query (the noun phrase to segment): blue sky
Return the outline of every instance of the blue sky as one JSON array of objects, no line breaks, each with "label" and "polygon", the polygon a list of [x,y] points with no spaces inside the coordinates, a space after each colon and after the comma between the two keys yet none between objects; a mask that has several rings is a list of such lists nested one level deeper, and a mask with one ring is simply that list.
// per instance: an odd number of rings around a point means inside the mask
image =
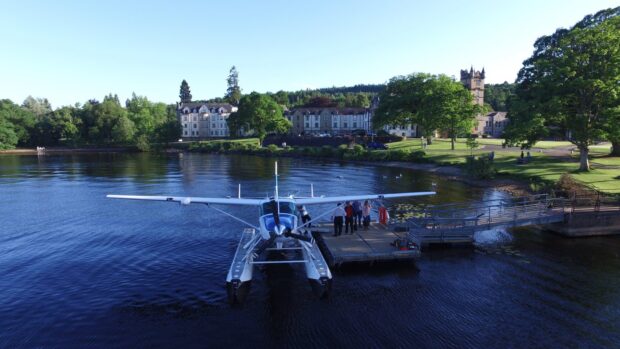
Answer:
[{"label": "blue sky", "polygon": [[382,83],[394,76],[418,72],[440,73],[458,76],[460,69],[485,67],[489,84],[514,80],[523,60],[531,55],[535,39],[560,27],[569,27],[586,15],[602,9],[616,6],[617,2],[605,0],[437,1],[390,0],[376,1],[357,0],[307,1],[280,0],[178,1],[58,1],[0,0],[0,98],[9,98],[20,104],[28,95],[48,98],[54,107],[103,97],[107,93],[117,93],[123,100],[135,92],[152,100],[170,103],[177,101],[180,81],[185,78],[189,83],[195,100],[223,96],[226,88],[225,80],[231,65],[237,65],[241,86],[244,93],[350,85],[361,83]]}]

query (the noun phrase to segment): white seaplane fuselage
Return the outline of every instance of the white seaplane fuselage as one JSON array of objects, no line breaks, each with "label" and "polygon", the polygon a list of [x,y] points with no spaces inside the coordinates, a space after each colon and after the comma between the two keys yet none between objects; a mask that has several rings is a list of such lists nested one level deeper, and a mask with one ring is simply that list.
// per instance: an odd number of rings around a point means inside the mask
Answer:
[{"label": "white seaplane fuselage", "polygon": [[[241,301],[246,297],[249,284],[253,277],[254,265],[267,264],[289,264],[300,263],[304,265],[305,272],[315,294],[320,297],[326,296],[331,288],[332,274],[321,252],[308,229],[304,226],[300,228],[295,202],[291,199],[281,198],[277,201],[271,199],[265,200],[260,204],[259,229],[258,233],[253,229],[246,229],[243,233],[227,277],[227,285],[228,295],[231,302]],[[263,260],[265,252],[281,252],[280,260]],[[277,213],[272,212],[277,204]]]}]

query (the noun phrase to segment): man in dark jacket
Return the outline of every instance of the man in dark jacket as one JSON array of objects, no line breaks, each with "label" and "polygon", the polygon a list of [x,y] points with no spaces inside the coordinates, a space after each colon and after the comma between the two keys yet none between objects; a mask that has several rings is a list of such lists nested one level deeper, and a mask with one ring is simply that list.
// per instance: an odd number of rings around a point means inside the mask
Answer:
[{"label": "man in dark jacket", "polygon": [[349,234],[349,227],[350,229],[350,234],[353,234],[354,230],[353,223],[354,211],[353,207],[350,202],[346,201],[345,211],[346,215],[345,216],[345,234]]}]

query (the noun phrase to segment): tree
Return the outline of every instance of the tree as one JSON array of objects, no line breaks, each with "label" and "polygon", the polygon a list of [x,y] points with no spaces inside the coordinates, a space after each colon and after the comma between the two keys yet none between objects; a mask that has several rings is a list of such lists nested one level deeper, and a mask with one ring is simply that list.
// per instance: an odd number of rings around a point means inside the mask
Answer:
[{"label": "tree", "polygon": [[46,114],[39,118],[36,125],[36,133],[30,136],[36,140],[37,144],[48,146],[53,145],[57,145],[63,142],[73,145],[77,143],[79,137],[78,120],[73,116],[77,113],[74,107],[63,107]]},{"label": "tree", "polygon": [[0,149],[10,149],[14,148],[18,141],[18,138],[13,128],[13,124],[1,117],[0,118]]},{"label": "tree", "polygon": [[304,104],[304,107],[327,108],[325,107],[336,107],[337,103],[331,98],[327,96],[317,96],[312,98],[309,101]]},{"label": "tree", "polygon": [[353,107],[364,108],[368,107],[370,105],[370,101],[367,94],[362,93],[358,93],[356,94],[355,94],[351,103],[349,106]]},{"label": "tree", "polygon": [[427,97],[434,100],[433,104],[437,114],[440,119],[440,128],[451,140],[451,149],[454,150],[457,136],[470,135],[474,122],[476,114],[483,112],[485,108],[474,103],[472,94],[460,82],[456,82],[444,75],[441,75],[428,82],[432,84],[432,95]]},{"label": "tree", "polygon": [[424,73],[418,73],[407,76],[400,76],[392,78],[380,96],[380,102],[373,118],[373,124],[377,129],[387,125],[395,125],[403,127],[412,124],[417,124],[423,136],[427,139],[427,143],[431,144],[433,136],[436,130],[442,130],[448,133],[453,141],[453,150],[455,138],[459,135],[470,131],[477,108],[473,103],[471,94],[459,83],[444,75],[432,75]]},{"label": "tree", "polygon": [[276,92],[272,97],[277,103],[283,106],[288,106],[290,102],[289,101],[289,96],[288,92],[280,90],[281,91]]},{"label": "tree", "polygon": [[541,37],[536,41],[534,54],[526,60],[518,75],[515,96],[510,102],[509,116],[510,122],[506,132],[510,143],[522,143],[528,148],[537,140],[548,135],[550,129],[557,128],[567,130],[570,135],[569,139],[580,151],[580,171],[589,171],[588,148],[594,140],[613,137],[614,129],[620,126],[610,120],[612,110],[620,104],[620,27],[620,8],[602,11],[593,16],[588,16],[569,30],[559,29],[553,35]]},{"label": "tree", "polygon": [[473,157],[473,150],[479,147],[479,144],[475,138],[470,135],[468,136],[466,140],[466,145],[470,150],[470,156]]},{"label": "tree", "polygon": [[289,120],[283,117],[283,112],[282,107],[271,98],[271,97],[254,92],[249,95],[243,96],[240,101],[238,111],[231,114],[228,119],[228,126],[232,135],[238,134],[242,130],[252,130],[259,139],[260,146],[268,133],[284,133],[288,131],[292,125]]},{"label": "tree", "polygon": [[17,145],[25,146],[32,145],[31,135],[35,131],[36,119],[34,114],[25,108],[18,106],[10,100],[5,99],[0,101],[0,118],[12,124],[12,128],[18,140]]},{"label": "tree", "polygon": [[135,125],[128,117],[127,111],[120,105],[117,96],[109,95],[105,97],[103,102],[92,106],[92,115],[94,119],[94,123],[89,130],[89,140],[94,141],[99,144],[126,144],[131,142],[135,131]]},{"label": "tree", "polygon": [[238,73],[235,66],[232,67],[229,72],[229,77],[228,75],[227,82],[228,88],[225,96],[225,100],[229,103],[233,105],[238,106],[240,102],[241,96],[241,90],[238,83]]},{"label": "tree", "polygon": [[608,138],[611,142],[612,147],[610,156],[620,156],[620,105],[607,111],[605,116],[606,122],[606,128],[608,131]]},{"label": "tree", "polygon": [[191,102],[192,98],[189,85],[188,84],[185,79],[184,79],[181,84],[179,97],[182,103],[187,103]]},{"label": "tree", "polygon": [[28,96],[22,104],[22,107],[29,111],[36,116],[42,116],[46,114],[51,112],[52,110],[51,104],[49,102],[46,98],[33,98],[32,96]]},{"label": "tree", "polygon": [[178,119],[177,114],[176,106],[172,105],[166,105],[165,108],[165,117],[164,121],[156,126],[155,131],[155,137],[158,142],[165,143],[176,141],[180,138],[181,132],[181,125]]},{"label": "tree", "polygon": [[484,99],[485,103],[489,104],[490,108],[494,111],[507,111],[507,102],[509,98],[514,92],[515,88],[515,84],[505,82],[501,84],[486,84],[484,88]]}]

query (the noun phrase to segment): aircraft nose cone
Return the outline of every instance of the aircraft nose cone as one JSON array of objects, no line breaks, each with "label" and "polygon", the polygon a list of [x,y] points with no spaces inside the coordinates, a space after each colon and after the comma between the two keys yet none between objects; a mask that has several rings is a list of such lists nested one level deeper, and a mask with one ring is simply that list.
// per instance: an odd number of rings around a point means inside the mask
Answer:
[{"label": "aircraft nose cone", "polygon": [[282,235],[284,232],[286,228],[284,225],[278,225],[276,229],[276,232],[278,235]]}]

